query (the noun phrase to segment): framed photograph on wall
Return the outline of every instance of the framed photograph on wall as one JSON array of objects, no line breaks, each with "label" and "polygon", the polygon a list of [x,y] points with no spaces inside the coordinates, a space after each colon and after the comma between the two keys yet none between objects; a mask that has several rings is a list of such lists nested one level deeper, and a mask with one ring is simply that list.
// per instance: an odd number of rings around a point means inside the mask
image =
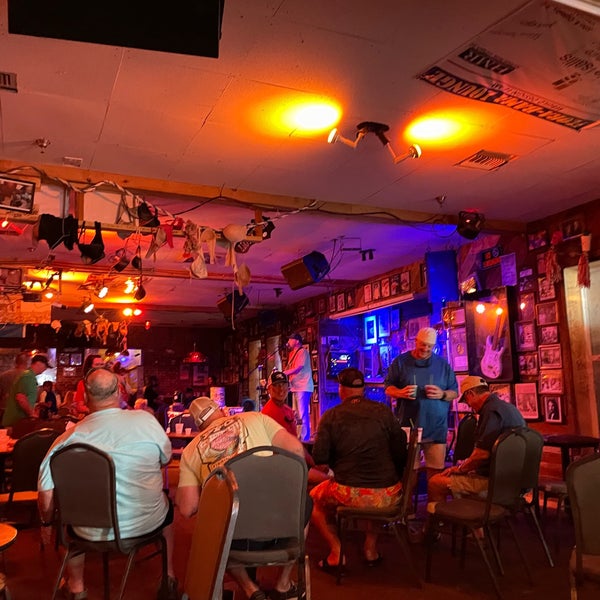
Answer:
[{"label": "framed photograph on wall", "polygon": [[558,307],[557,302],[547,302],[536,305],[536,313],[537,321],[539,325],[544,325],[549,324],[558,323]]},{"label": "framed photograph on wall", "polygon": [[582,215],[566,220],[561,223],[561,231],[563,240],[567,240],[582,235],[585,229]]},{"label": "framed photograph on wall", "polygon": [[375,315],[371,315],[364,318],[364,327],[365,345],[377,344],[377,319]]},{"label": "framed photograph on wall", "polygon": [[454,371],[468,371],[468,363],[467,340],[466,342],[467,335],[465,327],[457,327],[449,330],[449,353],[450,363]]},{"label": "framed photograph on wall", "polygon": [[380,338],[385,337],[389,337],[390,333],[390,315],[389,310],[384,310],[378,313],[378,337]]},{"label": "framed photograph on wall", "polygon": [[535,232],[527,234],[528,242],[528,248],[530,251],[545,247],[548,245],[548,237],[547,230],[542,230]]},{"label": "framed photograph on wall", "polygon": [[539,409],[536,385],[535,383],[517,383],[515,386],[515,404],[523,416],[524,419],[529,420],[535,420],[539,419]]},{"label": "framed photograph on wall", "polygon": [[400,289],[401,293],[406,293],[410,292],[411,288],[411,284],[410,271],[403,271],[400,275]]},{"label": "framed photograph on wall", "polygon": [[16,211],[26,213],[31,213],[33,209],[33,201],[35,189],[35,183],[6,177],[0,177],[0,207],[12,211]]},{"label": "framed photograph on wall", "polygon": [[355,294],[354,290],[349,290],[346,294],[346,308],[350,309],[354,308],[355,304]]},{"label": "framed photograph on wall", "polygon": [[564,390],[563,387],[563,375],[562,370],[546,370],[540,371],[539,390],[541,394],[562,394]]},{"label": "framed photograph on wall", "polygon": [[538,278],[538,291],[540,303],[548,300],[552,300],[556,298],[556,293],[554,284],[550,282],[551,281],[544,276]]},{"label": "framed photograph on wall", "polygon": [[379,281],[375,281],[372,285],[372,297],[375,302],[381,298],[381,282]]},{"label": "framed photograph on wall", "polygon": [[364,303],[368,303],[372,301],[372,288],[371,283],[366,283],[368,284],[364,284],[363,291]]},{"label": "framed photograph on wall", "polygon": [[386,298],[390,296],[390,279],[388,278],[384,278],[381,283],[381,294],[383,298]]},{"label": "framed photograph on wall", "polygon": [[562,368],[562,357],[560,344],[553,344],[551,345],[543,345],[539,346],[539,364],[541,369],[558,369]]},{"label": "framed photograph on wall", "polygon": [[518,356],[519,372],[521,376],[537,376],[539,371],[538,362],[538,354],[535,352],[526,352],[528,353],[519,354]]},{"label": "framed photograph on wall", "polygon": [[339,312],[344,311],[346,307],[345,304],[346,300],[345,293],[343,292],[338,294],[337,295],[337,300],[336,304],[337,312]]},{"label": "framed photograph on wall", "polygon": [[336,312],[336,298],[335,294],[332,293],[328,298],[328,305],[329,313],[333,313]]},{"label": "framed photograph on wall", "polygon": [[563,423],[562,396],[554,395],[541,395],[541,401],[544,411],[544,421],[550,423]]},{"label": "framed photograph on wall", "polygon": [[515,333],[516,347],[518,351],[527,351],[536,350],[537,346],[536,341],[536,333],[534,321],[517,321],[515,324]]},{"label": "framed photograph on wall", "polygon": [[327,301],[325,297],[322,297],[318,298],[317,306],[318,314],[322,315],[326,313],[327,305]]},{"label": "framed photograph on wall", "polygon": [[535,318],[535,293],[524,293],[520,295],[519,302],[519,315],[521,321],[533,321]]},{"label": "framed photograph on wall", "polygon": [[396,274],[391,276],[390,281],[390,291],[391,295],[398,295],[400,291],[400,274]]},{"label": "framed photograph on wall", "polygon": [[552,325],[546,325],[539,327],[539,340],[541,344],[557,344],[559,341],[559,337],[558,324],[554,324]]},{"label": "framed photograph on wall", "polygon": [[504,383],[500,384],[490,384],[489,388],[491,392],[496,394],[499,398],[508,403],[512,403],[511,384],[509,383]]}]

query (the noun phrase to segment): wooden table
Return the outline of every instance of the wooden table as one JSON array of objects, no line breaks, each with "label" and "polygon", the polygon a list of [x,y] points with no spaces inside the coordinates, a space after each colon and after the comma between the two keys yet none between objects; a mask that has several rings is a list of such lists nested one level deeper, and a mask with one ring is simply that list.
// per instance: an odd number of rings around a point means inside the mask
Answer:
[{"label": "wooden table", "polygon": [[566,479],[566,470],[571,461],[571,450],[578,448],[593,448],[595,452],[600,452],[600,438],[590,436],[586,436],[574,434],[557,434],[553,435],[544,435],[544,445],[554,447],[560,448],[561,452],[562,469],[563,473],[563,479]]},{"label": "wooden table", "polygon": [[[14,543],[18,532],[16,528],[4,523],[0,523],[0,552],[2,552]],[[6,576],[0,572],[0,592],[3,598],[7,597]]]}]

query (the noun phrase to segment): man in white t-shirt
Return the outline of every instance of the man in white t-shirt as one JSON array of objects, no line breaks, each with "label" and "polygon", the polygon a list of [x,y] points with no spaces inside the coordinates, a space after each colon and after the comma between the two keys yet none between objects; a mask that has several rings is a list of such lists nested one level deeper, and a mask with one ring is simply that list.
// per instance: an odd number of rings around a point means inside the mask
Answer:
[{"label": "man in white t-shirt", "polygon": [[[216,468],[223,465],[234,456],[249,449],[263,445],[279,447],[294,453],[304,459],[304,452],[302,444],[270,417],[257,412],[242,412],[228,417],[216,402],[207,397],[198,397],[191,404],[189,410],[199,428],[199,433],[186,447],[181,456],[179,481],[176,497],[176,504],[183,516],[190,518],[197,512],[202,485],[211,472]],[[297,588],[290,578],[294,563],[290,563],[282,569],[275,590],[269,591],[269,598],[283,600],[297,597]],[[266,600],[266,595],[249,576],[244,567],[228,571],[251,600]]]}]

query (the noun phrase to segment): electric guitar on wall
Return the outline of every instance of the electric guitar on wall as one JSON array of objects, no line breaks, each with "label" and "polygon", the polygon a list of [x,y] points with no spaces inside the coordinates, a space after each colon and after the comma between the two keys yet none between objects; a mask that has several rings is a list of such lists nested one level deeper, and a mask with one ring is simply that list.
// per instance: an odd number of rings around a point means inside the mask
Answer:
[{"label": "electric guitar on wall", "polygon": [[485,352],[480,363],[482,374],[491,379],[497,379],[502,374],[502,355],[505,350],[505,345],[503,335],[505,324],[505,311],[498,313],[495,329],[493,336],[487,336]]}]

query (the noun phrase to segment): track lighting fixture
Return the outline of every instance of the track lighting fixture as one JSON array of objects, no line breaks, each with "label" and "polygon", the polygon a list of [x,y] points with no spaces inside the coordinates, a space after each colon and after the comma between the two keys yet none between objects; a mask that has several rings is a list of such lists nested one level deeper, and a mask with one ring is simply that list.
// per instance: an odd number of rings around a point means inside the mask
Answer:
[{"label": "track lighting fixture", "polygon": [[397,164],[409,158],[420,158],[422,151],[419,145],[415,144],[411,145],[406,153],[398,155],[394,150],[385,134],[389,131],[389,126],[385,124],[374,122],[366,121],[358,124],[355,140],[351,140],[342,136],[336,128],[331,131],[328,137],[328,143],[340,142],[352,148],[356,148],[361,139],[368,133],[373,133],[387,149],[391,156],[395,164]]},{"label": "track lighting fixture", "polygon": [[98,284],[95,289],[94,294],[100,299],[104,299],[107,295],[109,290],[107,285],[106,285],[104,281],[103,282]]},{"label": "track lighting fixture", "polygon": [[93,309],[94,311],[94,304],[89,298],[85,300],[84,301],[81,306],[81,309],[84,313],[89,314]]},{"label": "track lighting fixture", "polygon": [[146,291],[142,284],[142,279],[140,276],[137,287],[133,295],[135,300],[140,301],[146,296]]},{"label": "track lighting fixture", "polygon": [[361,255],[362,259],[363,263],[364,262],[368,259],[369,260],[373,260],[374,256],[374,249],[367,249],[359,251]]}]

